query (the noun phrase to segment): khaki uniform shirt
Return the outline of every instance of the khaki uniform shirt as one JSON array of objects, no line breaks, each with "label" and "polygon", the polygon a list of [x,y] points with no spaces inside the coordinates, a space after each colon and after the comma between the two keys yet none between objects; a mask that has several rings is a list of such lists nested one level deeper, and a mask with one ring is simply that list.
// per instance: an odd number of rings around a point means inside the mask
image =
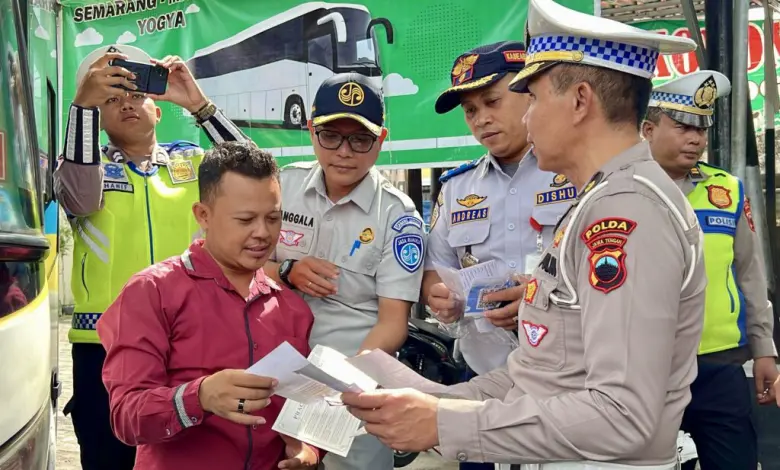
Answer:
[{"label": "khaki uniform shirt", "polygon": [[291,164],[281,170],[283,212],[282,229],[276,251],[276,261],[280,262],[288,258],[300,259],[310,255],[334,263],[341,270],[337,282],[338,294],[322,298],[317,298],[302,294],[314,313],[315,319],[310,338],[310,345],[322,344],[337,350],[346,355],[354,355],[377,320],[379,297],[415,302],[419,300],[424,252],[424,234],[422,220],[410,198],[391,184],[374,168],[350,194],[335,204],[327,196],[321,167],[314,162]]},{"label": "khaki uniform shirt", "polygon": [[[752,358],[767,357],[777,357],[773,336],[773,328],[774,322],[771,302],[767,298],[767,284],[758,237],[753,227],[752,216],[749,222],[748,218],[749,204],[745,204],[746,209],[739,218],[734,239],[734,264],[736,272],[736,282],[745,299],[749,352],[741,348],[705,355],[713,360],[742,363]],[[699,172],[695,175],[689,173],[685,178],[674,181],[687,197],[695,189],[695,184],[707,180],[710,176]]]},{"label": "khaki uniform shirt", "polygon": [[[681,192],[652,158],[646,143],[640,143],[609,161],[583,189],[575,206],[563,219],[553,241],[532,276],[519,312],[520,347],[509,356],[507,366],[450,388],[451,394],[462,399],[441,398],[438,411],[438,433],[443,456],[460,460],[506,463],[532,463],[558,461],[604,461],[632,465],[656,465],[676,461],[676,440],[684,410],[690,399],[689,387],[697,374],[696,355],[703,324],[706,278],[701,256],[702,235],[693,210]],[[686,231],[674,218],[673,213],[654,191],[634,179],[634,175],[648,179],[665,194],[690,227]],[[599,180],[610,183],[603,189],[588,193]],[[690,271],[691,279],[683,289],[684,279]]]}]

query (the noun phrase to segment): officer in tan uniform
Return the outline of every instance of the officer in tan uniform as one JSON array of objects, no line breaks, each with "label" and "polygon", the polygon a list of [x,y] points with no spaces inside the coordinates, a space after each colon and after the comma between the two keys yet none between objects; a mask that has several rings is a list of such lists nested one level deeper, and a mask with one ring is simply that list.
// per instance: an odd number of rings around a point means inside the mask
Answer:
[{"label": "officer in tan uniform", "polygon": [[[705,262],[708,280],[705,308],[705,322],[698,356],[698,375],[691,387],[692,399],[685,412],[681,428],[693,437],[701,470],[755,469],[758,464],[758,440],[752,417],[753,403],[743,364],[752,358],[757,401],[762,405],[774,402],[773,383],[778,376],[773,331],[772,305],[767,298],[767,288],[760,248],[753,224],[751,209],[742,181],[722,169],[699,161],[707,145],[707,129],[711,126],[716,99],[729,95],[730,83],[727,77],[715,71],[702,70],[662,84],[653,90],[643,131],[654,157],[685,194],[699,217],[705,240]],[[696,462],[690,461],[683,468],[694,468]]]},{"label": "officer in tan uniform", "polygon": [[[423,221],[410,198],[384,178],[374,166],[387,131],[384,127],[384,106],[381,92],[365,76],[355,73],[334,75],[322,84],[315,97],[310,128],[317,161],[289,165],[281,170],[283,213],[282,228],[273,263],[267,263],[266,273],[300,292],[316,316],[310,337],[311,346],[325,345],[351,357],[365,350],[381,349],[393,355],[404,344],[408,329],[408,318],[412,304],[419,299],[424,255]],[[364,435],[356,438],[346,459],[334,454],[327,454],[323,460],[324,470],[393,470],[393,452],[372,436]]]},{"label": "officer in tan uniform", "polygon": [[701,232],[690,204],[650,154],[648,145],[639,139],[639,125],[648,103],[658,53],[684,53],[696,49],[690,39],[658,35],[616,22],[575,12],[548,0],[530,0],[528,18],[529,39],[526,66],[509,87],[515,91],[530,91],[532,103],[525,117],[540,169],[564,173],[581,190],[572,209],[562,220],[550,247],[545,251],[528,284],[520,311],[520,347],[510,355],[507,366],[453,387],[441,399],[411,390],[384,390],[361,394],[342,394],[354,415],[366,422],[365,429],[393,448],[414,451],[438,447],[446,458],[519,464],[518,468],[551,470],[578,469],[623,469],[672,470],[677,466],[676,440],[684,409],[690,399],[689,387],[696,375],[696,352],[701,334],[706,281],[701,249]]}]

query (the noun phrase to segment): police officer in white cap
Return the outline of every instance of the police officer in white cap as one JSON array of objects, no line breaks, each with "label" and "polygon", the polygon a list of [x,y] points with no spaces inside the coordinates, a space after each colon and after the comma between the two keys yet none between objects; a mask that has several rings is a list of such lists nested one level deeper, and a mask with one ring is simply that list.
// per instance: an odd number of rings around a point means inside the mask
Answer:
[{"label": "police officer in white cap", "polygon": [[354,415],[366,422],[365,429],[395,449],[414,451],[438,446],[443,456],[465,461],[486,461],[519,464],[525,469],[624,469],[673,470],[677,465],[676,439],[684,409],[690,398],[689,387],[696,374],[696,353],[701,333],[706,282],[701,254],[701,232],[691,206],[640,140],[639,129],[652,89],[651,79],[659,53],[684,53],[696,48],[690,39],[660,35],[623,24],[569,10],[550,0],[529,0],[527,64],[509,87],[516,91],[530,91],[531,103],[525,119],[540,169],[562,173],[579,189],[578,199],[561,222],[552,243],[533,272],[520,308],[520,346],[508,358],[507,366],[449,388],[446,399],[406,390],[386,390],[342,396]]},{"label": "police officer in white cap", "polygon": [[[691,386],[692,398],[683,418],[682,427],[695,441],[701,470],[757,469],[758,458],[756,430],[752,418],[753,403],[743,364],[752,358],[757,401],[761,404],[773,403],[775,399],[772,385],[778,376],[773,331],[772,305],[767,298],[767,286],[758,238],[754,229],[750,205],[742,181],[720,168],[698,161],[707,145],[707,129],[711,126],[716,99],[729,95],[730,83],[727,77],[716,71],[702,70],[662,84],[653,90],[646,119],[642,129],[654,157],[685,194],[699,217],[705,238],[704,254],[708,283],[706,294],[705,320],[698,358],[698,376]],[[693,468],[695,462],[685,463]]]},{"label": "police officer in white cap", "polygon": [[[84,59],[77,73],[78,89],[70,107],[63,154],[55,174],[55,192],[74,225],[73,292],[76,306],[68,339],[72,342],[74,395],[63,411],[71,415],[80,450],[81,465],[84,470],[133,469],[136,450],[115,439],[110,425],[108,395],[100,376],[106,353],[99,341],[96,325],[102,313],[114,300],[130,276],[152,264],[183,252],[199,229],[191,213],[191,205],[199,199],[197,173],[204,151],[195,144],[183,141],[164,144],[158,143],[155,128],[163,116],[155,101],[167,101],[186,109],[213,143],[231,140],[249,140],[205,96],[182,60],[174,55],[156,61],[140,49],[125,44],[99,47]],[[129,70],[111,63],[115,58],[159,66],[168,70],[167,89],[163,95],[155,96],[137,91],[136,78]],[[102,147],[99,141],[102,128],[110,140]]]},{"label": "police officer in white cap", "polygon": [[[544,247],[552,241],[555,226],[576,196],[576,190],[563,175],[541,170],[527,140],[527,132],[523,119],[529,100],[528,94],[512,93],[507,86],[525,64],[525,45],[516,41],[505,41],[478,47],[462,54],[454,61],[451,73],[451,86],[442,93],[436,103],[436,111],[441,114],[460,108],[471,133],[488,151],[487,155],[445,173],[440,179],[443,184],[433,211],[423,283],[423,297],[441,323],[452,323],[464,313],[435,270],[437,265],[458,269],[490,261],[498,263],[501,272],[507,272],[520,280],[519,285],[486,295],[483,300],[501,305],[485,314],[486,318],[496,326],[510,330],[517,330],[517,312],[525,287],[523,279],[538,263]],[[508,341],[492,341],[481,335],[467,334],[458,340],[459,347],[471,369],[479,375],[503,365],[515,345]]]}]

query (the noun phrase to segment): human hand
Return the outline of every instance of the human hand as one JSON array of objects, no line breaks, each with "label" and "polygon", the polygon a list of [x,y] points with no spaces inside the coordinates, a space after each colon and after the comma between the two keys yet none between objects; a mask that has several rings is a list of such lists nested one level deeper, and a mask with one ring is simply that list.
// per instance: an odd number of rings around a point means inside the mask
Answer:
[{"label": "human hand", "polygon": [[250,415],[254,412],[261,410],[270,404],[270,398],[273,394],[273,389],[278,383],[276,379],[249,374],[241,370],[226,369],[209,376],[202,381],[198,393],[200,403],[203,410],[242,425],[257,425],[266,423],[264,418]]},{"label": "human hand", "polygon": [[502,307],[485,312],[484,316],[495,326],[509,330],[513,330],[517,328],[518,316],[520,303],[524,295],[527,281],[523,279],[517,286],[511,287],[498,291],[486,294],[483,299],[486,302],[511,302]]},{"label": "human hand", "polygon": [[285,451],[286,459],[277,464],[279,469],[301,470],[307,470],[316,468],[318,461],[318,452],[312,446],[285,435],[280,435],[286,444]]},{"label": "human hand", "polygon": [[757,396],[758,404],[765,405],[776,401],[776,387],[778,376],[777,366],[774,357],[762,357],[754,359],[753,372]]},{"label": "human hand", "polygon": [[425,451],[439,445],[437,414],[439,399],[412,389],[401,389],[399,390],[378,390],[360,393],[343,393],[341,397],[351,414],[365,422],[365,430],[376,437],[390,448],[401,451],[416,452]]},{"label": "human hand", "polygon": [[160,60],[152,59],[153,64],[166,68],[169,72],[166,92],[161,95],[149,94],[148,96],[152,99],[160,101],[167,101],[186,109],[192,114],[199,110],[208,103],[208,99],[200,88],[191,72],[183,60],[178,56],[170,56],[170,55]]},{"label": "human hand", "polygon": [[121,85],[131,90],[137,89],[136,85],[132,82],[136,77],[133,73],[122,67],[108,65],[112,60],[117,59],[127,60],[128,56],[118,53],[107,53],[93,62],[79,84],[72,104],[85,108],[95,108],[107,102],[110,98],[124,96],[128,91],[115,85]]},{"label": "human hand", "polygon": [[337,286],[329,280],[337,279],[339,272],[337,266],[327,261],[317,258],[309,256],[301,259],[294,263],[289,275],[288,280],[295,288],[304,293],[316,297],[324,297],[337,293]]},{"label": "human hand", "polygon": [[773,387],[775,395],[775,397],[778,407],[780,407],[780,377],[778,377],[778,378],[774,383]]},{"label": "human hand", "polygon": [[447,288],[445,284],[440,282],[432,285],[427,299],[429,307],[434,313],[439,321],[445,324],[449,324],[459,320],[463,313],[461,307],[454,294]]}]

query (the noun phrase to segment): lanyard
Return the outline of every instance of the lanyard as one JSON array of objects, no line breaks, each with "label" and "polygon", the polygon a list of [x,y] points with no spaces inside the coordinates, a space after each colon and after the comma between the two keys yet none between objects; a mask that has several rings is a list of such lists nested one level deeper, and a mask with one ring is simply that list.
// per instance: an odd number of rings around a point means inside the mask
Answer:
[{"label": "lanyard", "polygon": [[542,253],[544,250],[543,236],[542,233],[543,227],[535,218],[531,217],[530,220],[530,224],[533,229],[536,233],[536,245],[538,253]]}]

